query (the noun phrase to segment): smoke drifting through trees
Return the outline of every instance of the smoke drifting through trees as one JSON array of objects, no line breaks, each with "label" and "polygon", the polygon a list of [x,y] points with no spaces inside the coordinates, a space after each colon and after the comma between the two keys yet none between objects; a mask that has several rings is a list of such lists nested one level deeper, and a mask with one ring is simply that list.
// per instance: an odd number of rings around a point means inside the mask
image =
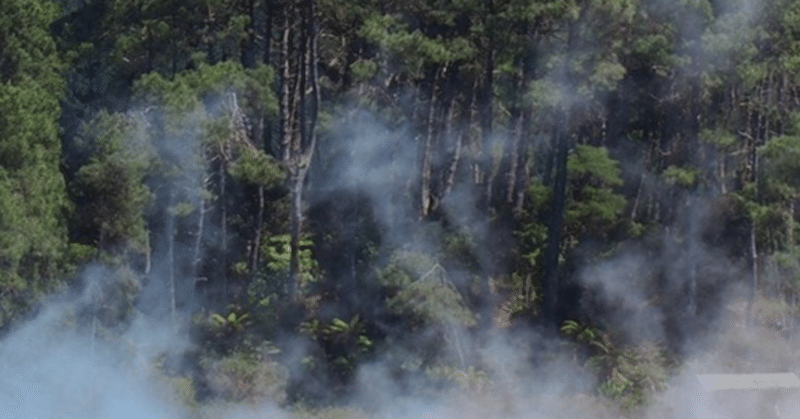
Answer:
[{"label": "smoke drifting through trees", "polygon": [[[793,369],[797,363],[795,350],[779,333],[793,337],[797,314],[795,210],[798,154],[794,37],[796,2],[610,1],[361,2],[346,4],[322,0],[136,4],[101,0],[64,4],[65,14],[50,26],[66,69],[67,97],[62,104],[65,189],[48,180],[50,196],[32,188],[33,173],[54,173],[54,158],[33,153],[58,138],[53,128],[44,140],[29,129],[14,137],[15,126],[55,125],[55,116],[38,115],[26,124],[14,100],[1,101],[0,131],[11,141],[2,149],[0,243],[19,243],[0,250],[0,294],[7,337],[1,344],[3,377],[24,377],[0,387],[0,401],[12,407],[10,415],[58,417],[303,416],[299,406],[353,403],[367,416],[552,417],[614,417],[649,400],[644,416],[679,417],[661,397],[683,400],[692,396],[681,381],[696,371]],[[0,61],[4,86],[0,97],[24,98],[57,83],[31,67],[22,53]],[[0,44],[57,59],[44,28],[56,15],[45,9],[28,24],[2,26]],[[8,324],[62,275],[76,296],[46,305],[28,323]],[[34,13],[38,0],[11,0],[0,16]],[[764,327],[742,330],[732,318],[749,316]],[[74,209],[54,222],[66,191]],[[39,209],[21,204],[20,192],[48,204]],[[770,353],[764,342],[787,348],[782,354]],[[18,37],[48,41],[19,46]],[[52,397],[32,400],[33,390]],[[77,388],[78,403],[65,394]]]}]

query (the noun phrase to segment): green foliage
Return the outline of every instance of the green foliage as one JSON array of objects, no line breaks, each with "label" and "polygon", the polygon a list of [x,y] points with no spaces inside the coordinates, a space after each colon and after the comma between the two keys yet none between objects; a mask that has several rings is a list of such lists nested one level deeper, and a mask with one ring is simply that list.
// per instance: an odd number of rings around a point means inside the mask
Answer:
[{"label": "green foliage", "polygon": [[67,233],[63,215],[68,209],[64,178],[59,170],[61,151],[58,135],[59,131],[60,101],[64,96],[63,66],[49,32],[49,25],[58,15],[57,6],[52,2],[41,0],[10,0],[0,3],[0,44],[3,52],[0,56],[0,327],[7,325],[11,318],[30,307],[45,293],[52,290],[58,284],[67,250]]},{"label": "green foliage", "polygon": [[381,46],[388,56],[398,60],[411,77],[420,77],[426,66],[432,64],[438,64],[470,58],[474,53],[472,46],[464,38],[431,38],[418,29],[412,29],[399,16],[387,15],[376,15],[366,19],[358,34],[371,42]]},{"label": "green foliage", "polygon": [[600,147],[595,147],[581,144],[577,146],[568,161],[568,170],[572,179],[579,179],[587,177],[591,177],[593,181],[609,186],[619,186],[623,183],[621,182],[619,164],[609,156],[607,149]]},{"label": "green foliage", "polygon": [[758,175],[758,182],[746,184],[739,193],[746,205],[751,218],[756,225],[757,245],[760,252],[786,252],[796,245],[795,232],[797,225],[794,216],[794,202],[800,191],[797,186],[800,179],[800,164],[793,159],[800,158],[800,138],[792,136],[777,136],[759,148],[760,171]]},{"label": "green foliage", "polygon": [[732,148],[736,145],[737,139],[733,133],[718,129],[715,130],[707,129],[700,132],[700,138],[704,141],[714,145],[721,150],[728,150]]},{"label": "green foliage", "polygon": [[[174,216],[174,239],[208,258],[174,267],[216,285],[214,275],[227,274],[225,299],[236,293],[238,305],[197,319],[208,345],[234,358],[212,368],[225,399],[245,401],[255,385],[245,370],[256,365],[235,352],[275,331],[289,266],[286,200],[254,204],[256,192],[277,196],[287,175],[275,159],[288,136],[309,128],[292,122],[319,110],[317,159],[326,167],[308,177],[315,192],[337,185],[341,156],[369,169],[406,155],[406,148],[429,157],[433,212],[425,215],[432,253],[396,251],[380,269],[369,289],[383,296],[379,312],[400,324],[401,333],[428,332],[432,346],[441,347],[451,330],[476,324],[471,306],[480,300],[474,278],[485,276],[486,258],[519,293],[498,298],[512,314],[535,313],[553,204],[553,139],[602,144],[641,165],[642,179],[622,178],[619,165],[605,148],[579,144],[569,153],[564,228],[559,232],[557,277],[570,280],[583,262],[620,247],[620,241],[662,228],[680,232],[680,226],[659,223],[683,219],[663,195],[682,200],[688,191],[720,190],[740,196],[749,210],[737,229],[754,223],[760,267],[778,278],[786,297],[797,291],[797,200],[800,181],[800,31],[800,2],[709,1],[562,0],[354,2],[317,1],[316,26],[293,20],[298,2],[165,1],[66,1],[60,15],[55,3],[42,0],[4,0],[0,8],[0,327],[57,284],[61,271],[95,258],[119,264],[149,252],[148,224],[161,226],[161,217]],[[591,348],[603,394],[634,406],[659,387],[663,361],[658,345],[619,348],[606,332],[567,322],[563,330]],[[374,319],[355,317],[302,325],[324,348],[327,363],[350,375],[380,341],[368,334]],[[137,274],[113,272],[98,293],[98,324],[110,330],[130,317],[139,281]],[[364,158],[362,142],[349,143],[337,129],[353,120],[351,103],[361,103],[396,131],[352,132],[368,136],[387,160]],[[319,71],[319,103],[311,100],[309,79],[292,77],[305,72],[279,48],[286,28],[293,57],[309,57],[297,49],[314,27],[320,55],[310,67]],[[301,241],[302,285],[307,286],[340,261],[334,249],[323,258],[309,236]],[[386,191],[401,200],[419,191],[420,167],[412,163],[408,171],[393,169]],[[446,382],[471,372],[432,362],[425,349],[411,348],[418,369]],[[472,212],[472,201],[457,202],[465,191],[477,191],[479,229],[460,229],[448,206],[453,202]],[[350,225],[349,216],[333,205],[311,211],[309,225]],[[72,201],[68,203],[60,171],[59,108],[69,111],[61,121],[71,155],[62,162]],[[289,97],[280,113],[276,93],[295,82],[301,98]],[[337,302],[338,287],[320,283],[322,304]],[[354,217],[356,224],[383,216],[375,206]],[[50,33],[57,36],[69,66],[62,64]],[[369,268],[357,257],[357,276],[369,276]],[[168,201],[170,207],[147,212],[150,203]],[[514,239],[502,237],[507,226],[516,230]],[[782,306],[769,316],[797,312]],[[67,244],[67,230],[78,243]],[[104,109],[142,109],[113,113]],[[450,281],[456,271],[463,282]]]},{"label": "green foliage", "polygon": [[[146,133],[149,143],[163,146],[164,138],[180,139],[182,148],[188,151],[188,155],[182,157],[182,165],[191,164],[192,168],[175,166],[173,162],[161,160],[163,174],[169,178],[190,175],[198,176],[215,161],[227,168],[231,175],[242,181],[265,186],[273,186],[282,180],[282,173],[273,160],[258,149],[243,123],[245,119],[257,121],[276,112],[276,97],[269,87],[273,77],[272,70],[266,66],[260,66],[254,69],[244,69],[241,65],[231,61],[224,61],[214,65],[200,64],[197,69],[183,72],[170,79],[153,72],[144,75],[133,84],[134,98],[143,104],[160,111]],[[199,191],[201,199],[209,200],[208,191]]]},{"label": "green foliage", "polygon": [[204,369],[206,382],[218,398],[225,401],[244,402],[256,404],[267,403],[281,404],[285,401],[288,372],[284,367],[260,351],[239,351],[220,358],[211,357],[201,360],[201,365]]},{"label": "green foliage", "polygon": [[600,380],[598,391],[601,395],[618,401],[624,409],[632,409],[642,405],[649,401],[651,397],[664,388],[669,377],[670,365],[666,351],[660,343],[643,343],[629,347],[621,348],[616,345],[610,333],[588,326],[584,326],[573,320],[566,320],[560,329],[563,334],[570,336],[592,348],[593,355],[586,361],[586,366],[592,368]]},{"label": "green foliage", "polygon": [[325,360],[336,375],[341,379],[352,376],[361,361],[370,355],[375,344],[366,332],[366,325],[356,314],[348,322],[336,317],[327,324],[321,322],[317,319],[311,319],[300,324],[300,332],[321,343],[327,350],[325,354]]},{"label": "green foliage", "polygon": [[479,370],[471,366],[466,369],[462,369],[451,366],[443,365],[438,365],[426,369],[425,373],[426,377],[436,382],[443,382],[452,385],[456,385],[463,390],[481,391],[488,387],[489,381],[489,375],[484,371]]},{"label": "green foliage", "polygon": [[421,254],[413,252],[397,252],[392,258],[389,264],[378,273],[378,279],[381,284],[391,290],[386,302],[387,307],[395,313],[413,317],[424,324],[442,325],[457,324],[468,326],[472,326],[477,323],[474,315],[466,305],[460,293],[448,278],[446,272],[442,266]]},{"label": "green foliage", "polygon": [[246,301],[253,315],[258,322],[265,325],[271,323],[276,315],[277,303],[283,291],[284,283],[279,275],[273,274],[260,270],[251,279],[246,290]]},{"label": "green foliage", "polygon": [[[289,269],[291,260],[291,237],[287,234],[282,234],[265,238],[265,242],[261,248],[268,270],[273,273],[278,274],[287,273]],[[302,268],[301,277],[301,287],[306,287],[310,284],[316,281],[318,269],[318,263],[313,255],[313,241],[311,237],[307,236],[299,239],[300,264]]]},{"label": "green foliage", "polygon": [[602,235],[604,231],[614,225],[617,221],[626,204],[625,197],[613,190],[623,184],[620,174],[619,164],[610,157],[606,149],[584,145],[578,145],[568,159],[568,169],[570,184],[570,195],[567,205],[565,223],[567,230],[598,235]]},{"label": "green foliage", "polygon": [[232,177],[247,183],[254,184],[270,188],[280,184],[284,181],[285,175],[277,161],[272,157],[260,150],[246,147],[240,147],[238,157],[228,169]]},{"label": "green foliage", "polygon": [[234,311],[230,311],[227,316],[216,313],[212,313],[210,316],[210,320],[213,325],[224,333],[233,333],[242,331],[249,322],[249,313],[238,313]]},{"label": "green foliage", "polygon": [[146,252],[146,234],[144,212],[151,198],[150,192],[143,182],[155,156],[152,146],[139,135],[143,128],[139,119],[132,115],[112,114],[101,112],[94,119],[84,124],[75,143],[91,158],[77,172],[69,187],[76,201],[76,209],[73,219],[74,226],[79,230],[82,242],[98,247],[102,251],[120,252],[129,249]]},{"label": "green foliage", "polygon": [[695,185],[697,181],[697,173],[692,169],[678,167],[673,165],[668,167],[662,172],[662,176],[667,184],[685,187],[691,187]]},{"label": "green foliage", "polygon": [[779,188],[783,186],[785,192],[789,192],[792,194],[783,198],[787,199],[797,195],[796,185],[800,184],[800,137],[788,136],[781,136],[772,139],[766,144],[759,149],[763,169],[766,176],[765,182],[777,183],[774,187]]},{"label": "green foliage", "polygon": [[93,316],[107,329],[121,332],[125,330],[136,314],[136,301],[141,290],[141,279],[137,274],[127,267],[120,267],[113,270],[104,269],[99,272],[96,284],[90,284],[90,287],[95,287],[92,302]]},{"label": "green foliage", "polygon": [[351,64],[350,71],[352,72],[353,78],[357,81],[367,81],[371,79],[378,71],[378,65],[375,61],[371,60],[360,60]]},{"label": "green foliage", "polygon": [[789,250],[776,252],[770,256],[767,266],[773,266],[774,271],[767,274],[774,276],[773,280],[777,280],[791,290],[800,291],[800,247],[796,246],[792,246]]}]

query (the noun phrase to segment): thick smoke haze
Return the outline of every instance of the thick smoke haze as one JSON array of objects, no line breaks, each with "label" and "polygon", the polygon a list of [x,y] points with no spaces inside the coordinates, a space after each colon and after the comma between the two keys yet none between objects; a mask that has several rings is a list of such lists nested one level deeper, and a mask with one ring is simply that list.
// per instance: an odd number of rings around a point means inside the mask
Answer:
[{"label": "thick smoke haze", "polygon": [[5,337],[0,344],[0,418],[169,418],[178,416],[182,408],[176,405],[174,391],[166,381],[155,379],[157,357],[170,355],[185,349],[185,339],[174,335],[167,323],[150,321],[141,316],[136,318],[127,333],[117,337],[97,333],[100,327],[97,319],[88,319],[82,311],[94,309],[97,297],[94,292],[112,278],[113,272],[99,268],[86,270],[84,278],[87,284],[86,291],[81,297],[67,301],[51,301],[36,317]]}]

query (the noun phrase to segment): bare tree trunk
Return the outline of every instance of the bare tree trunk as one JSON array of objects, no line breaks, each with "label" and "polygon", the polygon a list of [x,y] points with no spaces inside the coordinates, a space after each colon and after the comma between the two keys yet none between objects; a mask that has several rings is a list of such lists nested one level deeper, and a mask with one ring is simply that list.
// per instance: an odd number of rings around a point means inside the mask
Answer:
[{"label": "bare tree trunk", "polygon": [[758,255],[756,241],[756,225],[755,220],[751,222],[750,234],[751,272],[750,294],[749,297],[747,320],[748,325],[751,325],[753,320],[753,311],[757,293],[758,281]]},{"label": "bare tree trunk", "polygon": [[224,156],[223,156],[218,169],[218,173],[220,185],[220,194],[219,198],[220,204],[220,221],[221,225],[220,252],[220,262],[218,268],[223,287],[222,295],[224,300],[227,300],[228,294],[227,263],[227,218],[225,166]]},{"label": "bare tree trunk", "polygon": [[525,198],[528,194],[527,189],[529,187],[531,175],[527,156],[530,146],[527,146],[524,151],[526,155],[522,156],[522,179],[518,180],[519,184],[519,188],[517,189],[516,200],[514,204],[514,214],[518,217],[523,214]]},{"label": "bare tree trunk", "polygon": [[[192,271],[193,279],[196,281],[200,273],[200,266],[202,258],[201,251],[201,246],[203,237],[206,208],[205,203],[205,199],[201,196],[199,199],[198,220],[194,248],[194,254],[192,260]],[[208,178],[203,180],[204,187],[208,180]]]},{"label": "bare tree trunk", "polygon": [[[459,133],[456,137],[456,142],[451,161],[447,171],[446,179],[442,196],[448,195],[454,187],[456,175],[457,174],[462,152],[464,137],[465,134]],[[452,109],[451,113],[450,117],[452,117]]]},{"label": "bare tree trunk", "polygon": [[[288,116],[286,123],[289,127],[283,134],[284,151],[283,155],[290,172],[291,195],[290,234],[290,265],[288,293],[291,300],[296,301],[299,297],[299,293],[302,282],[302,269],[300,257],[300,240],[302,233],[303,211],[303,193],[306,176],[316,145],[316,125],[320,94],[318,86],[316,8],[313,0],[306,0],[295,5],[299,8],[300,24],[291,26],[288,17],[285,22],[284,43],[282,47],[284,59],[284,76],[292,75],[289,67],[295,67],[293,88],[284,85],[283,92],[286,98],[283,104],[289,108],[284,111]],[[293,57],[289,55],[290,48],[288,44],[293,38],[290,33],[292,27],[299,27],[301,31],[299,39],[299,47]],[[306,89],[306,83],[310,84],[310,98]],[[306,100],[310,101],[308,111],[306,109]]]},{"label": "bare tree trunk", "polygon": [[795,246],[794,237],[794,218],[795,206],[794,197],[792,197],[789,203],[789,207],[787,217],[787,233],[786,231],[787,239],[787,246],[790,250]]},{"label": "bare tree trunk", "polygon": [[297,300],[302,282],[302,277],[300,255],[299,247],[300,243],[302,216],[302,194],[304,177],[298,173],[294,173],[291,181],[292,187],[290,223],[291,224],[290,241],[290,258],[289,287],[289,296],[292,301]]},{"label": "bare tree trunk", "polygon": [[289,162],[291,155],[291,145],[290,112],[290,91],[291,69],[289,52],[290,48],[291,29],[289,16],[290,10],[285,9],[282,11],[284,24],[281,42],[281,75],[280,79],[281,93],[279,114],[280,122],[280,133],[282,152],[281,159],[285,162]]},{"label": "bare tree trunk", "polygon": [[452,190],[455,182],[455,178],[462,153],[463,139],[461,133],[454,133],[453,122],[455,110],[456,92],[458,88],[455,84],[455,80],[459,71],[458,67],[452,64],[448,63],[445,68],[446,78],[443,96],[443,127],[440,137],[446,148],[451,141],[455,141],[454,147],[450,156],[450,163],[442,170],[442,174],[438,177],[440,184],[437,193],[437,197],[434,208],[435,209]]},{"label": "bare tree trunk", "polygon": [[[175,221],[175,215],[169,212],[166,230],[168,243],[167,256],[167,269],[168,269],[170,312],[173,329],[177,330],[178,326],[177,319],[176,294],[176,283],[174,262],[175,264],[174,249],[175,229],[174,225]],[[170,189],[169,196],[169,204],[168,211],[170,211],[173,204],[173,193]]]},{"label": "bare tree trunk", "polygon": [[152,261],[152,252],[150,234],[150,229],[146,227],[145,234],[145,238],[146,242],[145,247],[145,261],[144,274],[146,275],[150,273]]},{"label": "bare tree trunk", "polygon": [[516,192],[518,188],[518,180],[520,167],[522,163],[522,139],[525,134],[524,123],[525,118],[524,111],[521,110],[517,118],[516,130],[511,147],[511,154],[509,158],[509,165],[507,175],[506,203],[510,205],[514,203]]},{"label": "bare tree trunk", "polygon": [[[696,316],[697,308],[697,282],[698,268],[696,259],[696,255],[698,251],[698,247],[697,243],[699,232],[697,232],[697,226],[692,225],[689,229],[689,235],[688,239],[689,243],[688,252],[689,263],[688,282],[688,295],[687,314],[691,320]],[[693,207],[695,199],[689,198],[689,205]],[[694,224],[695,220],[691,220],[690,223]]]},{"label": "bare tree trunk", "polygon": [[264,186],[260,185],[258,187],[258,209],[256,217],[255,226],[254,242],[252,248],[250,268],[251,275],[255,274],[258,267],[262,237],[262,226],[264,214],[265,197],[264,194]]},{"label": "bare tree trunk", "polygon": [[434,127],[435,121],[436,99],[436,90],[439,78],[439,68],[435,73],[431,88],[428,107],[428,114],[426,124],[427,128],[424,140],[421,170],[421,206],[420,219],[425,217],[429,214],[432,204],[431,180],[433,144],[435,132]]}]

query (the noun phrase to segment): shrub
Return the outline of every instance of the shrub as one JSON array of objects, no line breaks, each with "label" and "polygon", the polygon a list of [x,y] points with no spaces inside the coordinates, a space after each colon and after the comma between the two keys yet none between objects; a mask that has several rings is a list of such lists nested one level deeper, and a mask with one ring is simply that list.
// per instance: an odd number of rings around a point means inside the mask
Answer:
[{"label": "shrub", "polygon": [[599,379],[598,394],[617,401],[623,409],[629,410],[647,403],[655,393],[663,389],[669,377],[669,358],[665,349],[660,343],[647,342],[625,347],[618,347],[613,340],[610,333],[582,325],[575,321],[569,319],[561,326],[561,331],[592,348],[593,355],[586,361],[586,365],[594,370]]},{"label": "shrub", "polygon": [[288,377],[288,372],[283,366],[260,353],[254,352],[234,352],[233,354],[217,359],[206,359],[200,363],[205,369],[206,383],[217,397],[227,401],[255,403],[265,403],[282,404],[286,399],[286,388]]}]

